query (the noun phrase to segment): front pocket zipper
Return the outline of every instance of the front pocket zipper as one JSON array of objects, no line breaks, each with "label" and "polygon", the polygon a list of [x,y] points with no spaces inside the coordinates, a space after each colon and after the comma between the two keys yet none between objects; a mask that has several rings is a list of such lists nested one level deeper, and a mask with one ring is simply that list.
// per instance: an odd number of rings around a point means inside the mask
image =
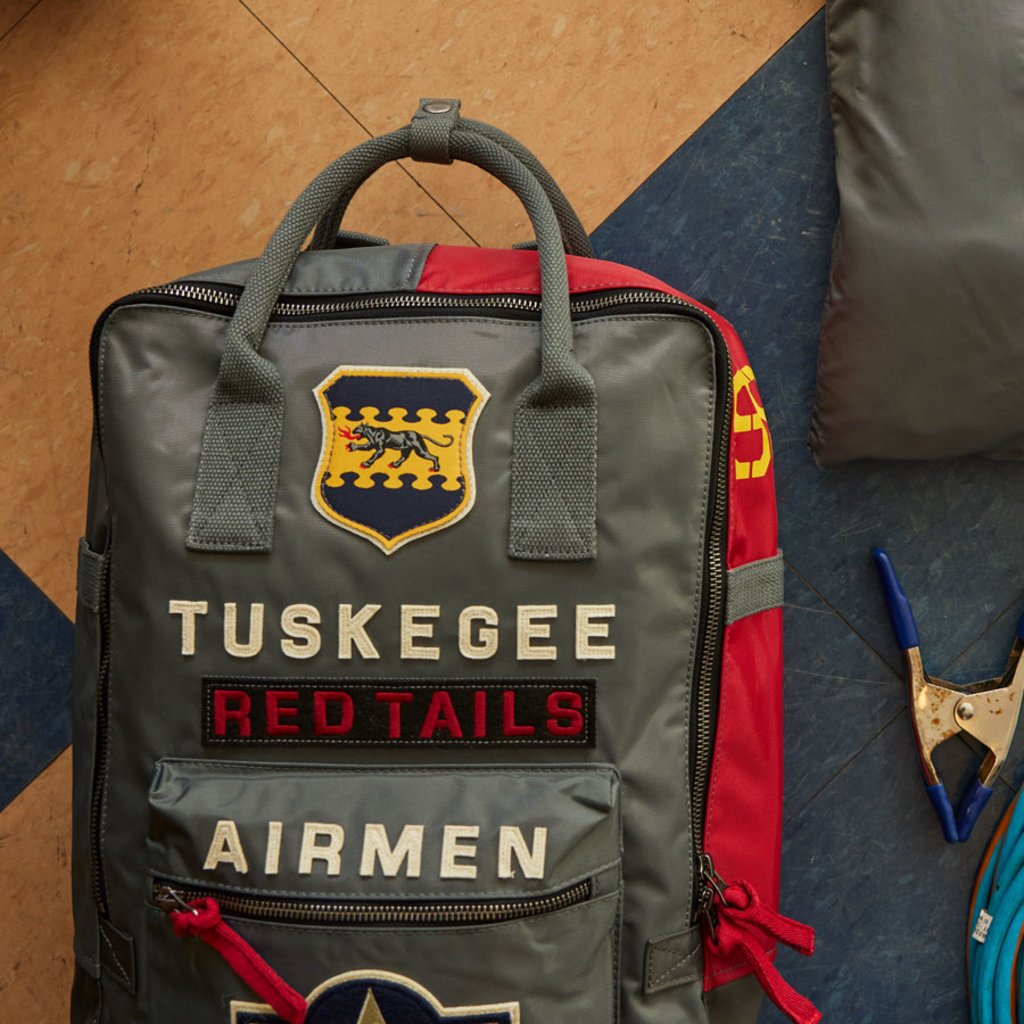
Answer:
[{"label": "front pocket zipper", "polygon": [[197,899],[214,898],[224,914],[248,920],[272,923],[298,923],[329,926],[459,926],[504,923],[560,911],[588,901],[594,889],[589,878],[546,896],[497,899],[436,901],[361,901],[245,896],[218,889],[187,886],[157,878],[153,883],[151,895],[154,905],[168,913],[185,909]]}]

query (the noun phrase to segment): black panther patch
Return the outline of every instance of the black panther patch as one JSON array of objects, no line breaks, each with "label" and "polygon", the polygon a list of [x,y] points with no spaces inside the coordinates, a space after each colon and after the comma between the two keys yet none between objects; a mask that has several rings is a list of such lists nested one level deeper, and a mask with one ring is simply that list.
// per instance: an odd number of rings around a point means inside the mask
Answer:
[{"label": "black panther patch", "polygon": [[490,394],[468,369],[340,366],[314,389],[322,420],[322,445],[310,495],[314,506],[328,521],[368,539],[387,554],[414,540],[456,523],[470,511],[475,500],[472,441],[476,421]]},{"label": "black panther patch", "polygon": [[[357,971],[343,974],[325,982],[310,994],[305,1024],[520,1024],[519,1003],[515,1002],[484,1005],[445,1007],[427,990],[411,979],[384,971]],[[266,1005],[232,1001],[230,1024],[282,1024],[281,1019]]]}]

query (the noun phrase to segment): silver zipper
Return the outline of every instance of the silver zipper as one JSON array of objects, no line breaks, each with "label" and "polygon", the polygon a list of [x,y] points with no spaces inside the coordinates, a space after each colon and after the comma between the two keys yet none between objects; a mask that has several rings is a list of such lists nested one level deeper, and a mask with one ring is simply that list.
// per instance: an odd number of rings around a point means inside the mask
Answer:
[{"label": "silver zipper", "polygon": [[391,925],[395,926],[458,925],[501,923],[556,912],[587,901],[592,897],[592,882],[585,880],[550,895],[502,900],[449,901],[395,901],[351,902],[298,899],[279,899],[240,895],[219,890],[197,888],[155,881],[152,890],[153,904],[167,912],[191,908],[191,901],[205,897],[215,898],[222,912],[228,915],[260,920],[330,925]]},{"label": "silver zipper", "polygon": [[[522,296],[456,296],[422,293],[404,293],[360,298],[318,302],[310,300],[280,301],[273,307],[272,315],[279,316],[325,315],[365,311],[408,308],[495,308],[537,313],[541,312],[541,299]],[[570,304],[572,313],[586,313],[629,303],[672,304],[702,312],[698,306],[678,297],[654,291],[630,291],[586,299],[573,299]],[[198,284],[181,283],[149,288],[136,292],[136,296],[161,296],[184,299],[232,308],[238,305],[239,296],[230,291]]]}]

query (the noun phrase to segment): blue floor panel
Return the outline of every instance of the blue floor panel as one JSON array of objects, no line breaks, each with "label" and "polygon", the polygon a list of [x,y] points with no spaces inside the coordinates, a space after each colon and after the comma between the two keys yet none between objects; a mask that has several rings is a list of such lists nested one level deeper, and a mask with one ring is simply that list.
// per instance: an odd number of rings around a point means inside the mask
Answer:
[{"label": "blue floor panel", "polygon": [[[807,445],[815,378],[818,332],[837,208],[824,57],[824,19],[819,14],[628,199],[595,234],[598,255],[643,268],[698,298],[710,299],[738,328],[750,355],[773,430],[780,497],[780,534],[788,565],[786,600],[786,768],[783,909],[819,929],[819,951],[811,961],[786,953],[778,961],[795,985],[818,1001],[828,1021],[965,1022],[963,954],[966,905],[978,859],[1014,777],[1012,765],[968,845],[945,845],[922,786],[905,699],[902,665],[869,552],[874,543],[888,546],[916,610],[929,669],[962,682],[1001,670],[1024,599],[1017,516],[1024,497],[1024,466],[974,460],[929,464],[862,463],[823,472],[813,464]],[[976,769],[979,757],[967,742],[955,740],[944,747],[938,762],[951,790],[958,790]],[[768,1006],[762,1024],[783,1019]]]},{"label": "blue floor panel", "polygon": [[7,805],[70,741],[70,685],[72,654],[72,627],[70,622],[26,576],[4,555],[0,552],[0,693],[4,694],[0,706],[0,809]]}]

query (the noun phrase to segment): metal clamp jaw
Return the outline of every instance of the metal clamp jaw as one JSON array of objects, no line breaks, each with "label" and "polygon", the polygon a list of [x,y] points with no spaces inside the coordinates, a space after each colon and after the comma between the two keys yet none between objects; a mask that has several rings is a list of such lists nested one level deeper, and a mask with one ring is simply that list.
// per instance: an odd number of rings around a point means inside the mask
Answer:
[{"label": "metal clamp jaw", "polygon": [[[887,606],[896,636],[903,650],[908,674],[911,717],[926,789],[939,818],[947,842],[967,842],[977,819],[992,793],[992,783],[1005,760],[1017,726],[1024,686],[1024,617],[1018,625],[1018,633],[1002,676],[962,686],[929,677],[924,669],[917,629],[908,599],[901,587],[888,554],[880,547],[872,551],[884,586]],[[939,745],[961,732],[971,735],[986,748],[986,756],[961,798],[955,815],[943,783],[933,763],[933,752]]]}]

